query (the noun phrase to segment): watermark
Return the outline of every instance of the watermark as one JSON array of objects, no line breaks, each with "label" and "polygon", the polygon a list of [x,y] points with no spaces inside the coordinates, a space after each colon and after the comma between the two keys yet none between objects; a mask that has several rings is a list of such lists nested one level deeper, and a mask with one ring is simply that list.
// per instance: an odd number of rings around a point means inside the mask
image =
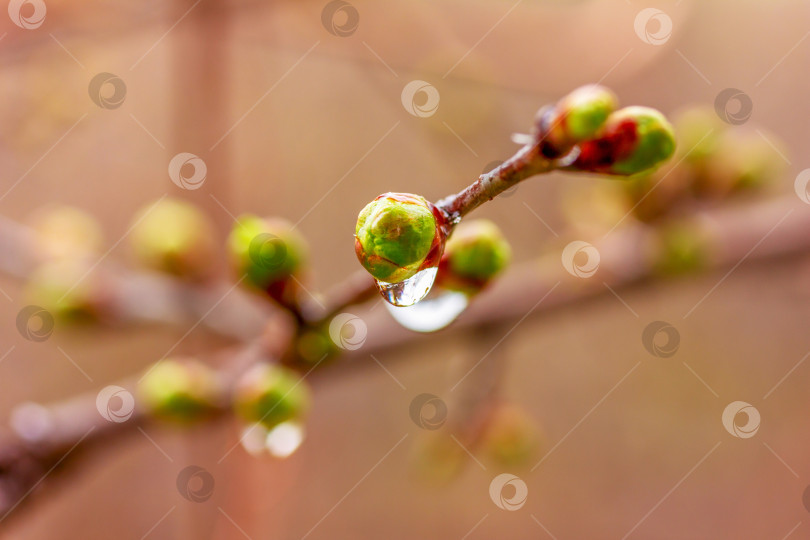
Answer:
[{"label": "watermark", "polygon": [[802,502],[805,508],[809,513],[810,511],[810,485],[808,485],[805,489],[802,496]]},{"label": "watermark", "polygon": [[204,161],[193,153],[182,152],[174,156],[171,160],[168,167],[168,174],[173,183],[179,187],[186,190],[195,190],[201,188],[207,176],[207,167]]},{"label": "watermark", "polygon": [[367,334],[367,326],[363,320],[359,317],[350,313],[341,313],[332,318],[329,327],[329,334],[332,341],[340,348],[346,350],[356,350],[362,347],[366,340]]},{"label": "watermark", "polygon": [[127,90],[125,82],[119,77],[112,73],[102,72],[93,77],[90,82],[88,88],[88,94],[93,103],[99,107],[105,109],[116,109],[122,105],[125,99]]},{"label": "watermark", "polygon": [[642,342],[645,348],[650,354],[659,358],[669,358],[673,356],[677,353],[680,342],[680,335],[677,329],[669,323],[662,321],[653,321],[645,327],[642,333]]},{"label": "watermark", "polygon": [[25,29],[30,30],[39,28],[43,23],[45,19],[47,9],[44,0],[10,0],[8,7],[8,13],[12,22],[19,27]]},{"label": "watermark", "polygon": [[276,269],[282,266],[286,259],[288,251],[286,244],[281,238],[269,233],[262,233],[257,235],[252,239],[248,249],[248,253],[251,260],[259,267],[270,270]]},{"label": "watermark", "polygon": [[97,409],[101,416],[109,422],[122,423],[128,420],[134,412],[135,406],[135,401],[133,396],[129,391],[119,386],[111,385],[102,389],[97,395],[96,404]]},{"label": "watermark", "polygon": [[500,509],[510,511],[516,511],[523,507],[527,499],[528,493],[528,488],[525,482],[517,476],[508,473],[504,473],[495,477],[490,484],[489,493],[494,504]]},{"label": "watermark", "polygon": [[741,90],[734,88],[726,88],[717,95],[714,104],[715,112],[721,120],[731,125],[739,125],[743,124],[751,117],[753,109],[753,102],[751,98]]},{"label": "watermark", "polygon": [[595,274],[598,269],[600,261],[600,255],[598,250],[592,245],[584,241],[572,241],[562,250],[562,265],[571,275],[582,278],[589,278]]},{"label": "watermark", "polygon": [[409,414],[412,421],[420,428],[433,431],[441,428],[444,424],[447,418],[448,409],[445,403],[442,399],[435,395],[427,393],[422,393],[414,398],[411,402],[409,409]]},{"label": "watermark", "polygon": [[673,25],[672,20],[665,12],[655,8],[647,8],[640,11],[636,16],[634,22],[634,30],[638,37],[645,43],[656,46],[662,45],[668,41],[672,34]]},{"label": "watermark", "polygon": [[213,493],[215,481],[213,475],[205,469],[199,466],[194,465],[190,465],[181,470],[177,477],[176,484],[179,494],[191,502],[199,503],[204,502],[210,499]]},{"label": "watermark", "polygon": [[[735,437],[745,439],[753,437],[757,432],[760,426],[760,414],[758,410],[749,403],[741,401],[736,401],[729,404],[722,413],[722,421],[723,425],[728,432]],[[744,419],[744,425],[740,421],[740,414]]]},{"label": "watermark", "polygon": [[428,82],[420,80],[413,80],[406,85],[403,90],[401,96],[402,105],[408,113],[414,116],[422,118],[426,118],[435,114],[438,109],[440,98],[438,90]]},{"label": "watermark", "polygon": [[19,332],[25,339],[35,342],[42,342],[48,339],[53,333],[55,324],[54,318],[50,312],[39,306],[34,305],[30,305],[23,308],[18,314],[16,320],[16,325]]},{"label": "watermark", "polygon": [[321,18],[324,28],[331,34],[338,37],[348,37],[355,33],[359,25],[359,13],[354,6],[342,0],[333,0],[325,5],[322,11]]},{"label": "watermark", "polygon": [[810,184],[810,168],[800,171],[795,180],[794,187],[796,193],[800,200],[807,204],[810,204],[810,192],[808,192],[808,184]]}]

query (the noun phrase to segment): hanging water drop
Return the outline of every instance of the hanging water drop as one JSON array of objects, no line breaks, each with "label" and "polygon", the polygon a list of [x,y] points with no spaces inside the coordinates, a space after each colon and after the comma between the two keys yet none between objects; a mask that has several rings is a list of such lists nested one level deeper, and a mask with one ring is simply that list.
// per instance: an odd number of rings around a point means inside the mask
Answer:
[{"label": "hanging water drop", "polygon": [[377,281],[377,286],[384,299],[393,306],[402,307],[412,306],[424,298],[431,289],[436,277],[438,269],[437,267],[431,267],[420,271],[411,277],[403,281],[396,283],[390,283]]},{"label": "hanging water drop", "polygon": [[267,435],[265,445],[270,454],[278,458],[286,458],[293,454],[300,446],[304,439],[304,429],[301,424],[294,422],[284,422],[273,428]]},{"label": "hanging water drop", "polygon": [[433,332],[445,327],[451,323],[465,310],[469,303],[469,298],[466,294],[459,292],[444,292],[433,298],[429,298],[412,306],[404,307],[395,307],[386,305],[393,318],[401,325],[410,330],[420,332]]},{"label": "hanging water drop", "polygon": [[241,433],[240,442],[245,451],[254,456],[257,456],[263,453],[265,449],[265,442],[268,432],[261,424],[256,423],[245,427]]}]

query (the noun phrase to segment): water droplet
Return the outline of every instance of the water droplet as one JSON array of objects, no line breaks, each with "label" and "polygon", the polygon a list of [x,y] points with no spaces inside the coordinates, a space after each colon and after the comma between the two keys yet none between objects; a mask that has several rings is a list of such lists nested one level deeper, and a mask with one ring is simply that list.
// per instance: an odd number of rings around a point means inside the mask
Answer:
[{"label": "water droplet", "polygon": [[396,321],[407,329],[419,332],[433,332],[445,327],[455,320],[466,308],[470,301],[466,294],[459,292],[443,292],[434,298],[430,298],[411,306],[405,307],[395,307],[387,305],[388,310]]},{"label": "water droplet", "polygon": [[242,432],[240,439],[240,443],[245,450],[245,451],[254,456],[257,456],[261,454],[265,451],[265,442],[268,432],[261,424],[256,423],[245,427]]},{"label": "water droplet", "polygon": [[271,455],[280,458],[286,458],[293,454],[300,446],[304,439],[304,430],[303,426],[295,422],[284,422],[273,428],[267,435],[265,443],[267,449]]},{"label": "water droplet", "polygon": [[424,298],[430,290],[435,280],[438,269],[437,267],[431,267],[420,271],[410,278],[398,283],[390,283],[377,281],[377,286],[384,299],[394,306],[402,307],[411,306]]}]

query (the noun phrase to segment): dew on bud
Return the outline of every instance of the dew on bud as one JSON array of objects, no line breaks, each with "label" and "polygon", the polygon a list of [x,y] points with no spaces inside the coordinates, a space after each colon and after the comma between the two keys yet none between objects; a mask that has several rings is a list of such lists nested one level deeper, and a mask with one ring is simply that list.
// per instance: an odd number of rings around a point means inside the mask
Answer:
[{"label": "dew on bud", "polygon": [[437,266],[419,271],[413,276],[405,280],[398,283],[390,283],[376,280],[377,287],[385,300],[393,306],[400,307],[405,307],[412,306],[420,301],[430,292],[436,277],[438,270]]},{"label": "dew on bud", "polygon": [[469,298],[466,294],[459,292],[442,292],[436,296],[407,307],[394,307],[390,305],[385,305],[393,318],[401,325],[410,330],[418,332],[434,332],[451,324],[465,310],[469,303]]},{"label": "dew on bud", "polygon": [[300,423],[294,422],[283,422],[275,427],[266,434],[265,446],[268,452],[275,457],[280,458],[286,458],[295,453],[300,446],[304,442],[305,432],[303,427]]},{"label": "dew on bud", "polygon": [[262,454],[266,451],[266,439],[269,431],[259,423],[256,423],[245,426],[241,433],[239,441],[240,444],[247,453],[253,456],[258,456]]}]

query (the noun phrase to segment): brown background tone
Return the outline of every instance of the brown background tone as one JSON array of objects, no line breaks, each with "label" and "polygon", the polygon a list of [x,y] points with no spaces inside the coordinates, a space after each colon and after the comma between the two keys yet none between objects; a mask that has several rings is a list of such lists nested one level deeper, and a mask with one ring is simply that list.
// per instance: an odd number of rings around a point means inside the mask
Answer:
[{"label": "brown background tone", "polygon": [[[322,1],[234,2],[228,16],[203,22],[206,0],[131,69],[191,4],[49,1],[47,22],[37,31],[22,31],[0,16],[0,57],[5,75],[0,81],[3,191],[36,165],[0,203],[0,212],[18,220],[49,200],[88,209],[104,223],[109,247],[123,235],[136,208],[166,193],[193,198],[216,218],[224,231],[232,221],[211,195],[232,212],[251,211],[296,220],[313,247],[313,287],[324,290],[355,269],[351,232],[358,209],[380,191],[411,191],[435,200],[467,184],[489,163],[512,153],[511,132],[526,130],[537,107],[575,86],[602,79],[627,103],[644,103],[670,113],[693,103],[709,105],[726,86],[743,89],[755,102],[751,122],[783,139],[791,161],[783,190],[806,164],[810,46],[807,36],[810,7],[806,2],[658,2],[674,21],[673,37],[663,46],[646,45],[633,32],[633,18],[647,3],[617,1],[523,1],[445,78],[441,77],[509,10],[512,1],[353,2],[361,17],[358,32],[343,39],[331,35],[321,26]],[[170,462],[142,436],[131,437],[95,459],[9,528],[8,538],[141,538],[171,507],[176,507],[149,538],[242,538],[220,507],[252,538],[300,538],[340,502],[308,538],[461,538],[487,514],[469,538],[544,538],[535,516],[558,538],[622,538],[719,441],[721,445],[634,531],[635,538],[781,538],[801,521],[792,538],[810,536],[810,518],[800,499],[809,481],[808,367],[802,364],[766,401],[762,396],[807,353],[808,259],[796,258],[765,264],[742,264],[687,320],[682,316],[721,279],[725,271],[623,291],[622,298],[640,315],[638,319],[611,295],[524,321],[498,349],[509,368],[504,391],[539,419],[551,448],[638,362],[642,363],[533,473],[519,473],[529,486],[528,503],[519,512],[501,512],[488,498],[489,481],[501,470],[483,471],[472,462],[457,482],[435,491],[413,482],[408,457],[419,429],[407,418],[409,400],[423,391],[445,396],[461,375],[459,362],[486,351],[468,345],[465,332],[448,331],[378,357],[406,387],[404,391],[376,364],[344,372],[337,366],[314,378],[315,404],[306,444],[286,462],[252,459],[238,449],[219,465],[215,462],[235,440],[236,427],[150,434],[174,461]],[[25,301],[17,284],[1,279],[13,302],[0,299],[0,341],[15,350],[0,364],[0,410],[25,400],[52,400],[95,389],[158,359],[186,330],[142,329],[56,335],[43,345],[20,338],[13,320]],[[594,179],[554,175],[523,184],[515,196],[490,203],[475,214],[496,220],[513,244],[516,262],[530,259],[551,236],[523,204],[527,203],[553,227],[563,228],[558,194]],[[204,188],[184,194],[168,181],[166,163],[180,150],[199,154],[210,166]],[[681,333],[681,350],[669,360],[654,359],[643,349],[639,335],[649,320],[670,320]],[[762,427],[752,440],[734,439],[721,428],[720,413],[733,400],[749,401],[762,413]],[[210,469],[217,482],[213,499],[196,506],[177,495],[176,472],[192,462]],[[413,78],[432,82],[442,95],[439,111],[429,119],[412,118],[400,104],[400,89]],[[117,110],[100,110],[87,97],[87,82],[99,71],[114,72],[128,84],[126,102]],[[314,45],[313,49],[213,151],[209,147]],[[213,342],[195,332],[180,347],[187,354],[209,350]],[[407,433],[407,438],[343,500],[344,495]],[[92,385],[59,353],[58,344],[95,380]],[[214,112],[205,104],[220,94],[228,109]],[[685,361],[719,394],[717,399],[684,365]],[[122,261],[129,256],[124,241],[109,256]],[[74,129],[39,161],[58,139],[85,113]],[[394,126],[394,130],[359,163],[361,158]]]}]

